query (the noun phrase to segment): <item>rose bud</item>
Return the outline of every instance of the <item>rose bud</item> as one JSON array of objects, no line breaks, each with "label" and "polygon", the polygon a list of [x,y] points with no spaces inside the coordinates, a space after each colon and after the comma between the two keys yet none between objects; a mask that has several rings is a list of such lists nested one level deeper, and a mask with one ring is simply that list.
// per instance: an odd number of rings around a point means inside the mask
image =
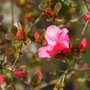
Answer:
[{"label": "rose bud", "polygon": [[5,76],[4,75],[0,75],[0,83],[3,83],[5,80]]},{"label": "rose bud", "polygon": [[14,74],[15,76],[21,78],[25,76],[25,72],[21,71],[15,71]]},{"label": "rose bud", "polygon": [[38,32],[35,32],[34,36],[35,40],[39,39],[40,36]]},{"label": "rose bud", "polygon": [[17,32],[17,37],[22,40],[26,39],[25,38],[25,32],[23,30],[19,29]]},{"label": "rose bud", "polygon": [[88,39],[84,38],[81,43],[79,47],[80,51],[84,51],[87,47],[87,40]]},{"label": "rose bud", "polygon": [[30,12],[28,13],[27,14],[26,12],[25,17],[28,18],[32,17],[32,13]]},{"label": "rose bud", "polygon": [[88,11],[86,15],[86,18],[90,20],[90,11]]},{"label": "rose bud", "polygon": [[46,11],[46,13],[50,15],[51,16],[52,16],[53,10],[51,8],[47,8]]}]

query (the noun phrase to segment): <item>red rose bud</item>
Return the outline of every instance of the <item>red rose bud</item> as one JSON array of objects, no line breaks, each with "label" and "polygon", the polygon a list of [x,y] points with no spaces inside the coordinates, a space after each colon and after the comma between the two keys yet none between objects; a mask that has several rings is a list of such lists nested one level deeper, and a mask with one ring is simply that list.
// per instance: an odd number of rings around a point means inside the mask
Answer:
[{"label": "red rose bud", "polygon": [[84,51],[87,47],[87,40],[88,39],[84,38],[81,43],[79,47],[80,51]]},{"label": "red rose bud", "polygon": [[46,13],[50,15],[51,16],[52,16],[53,10],[51,8],[47,8],[46,11]]},{"label": "red rose bud", "polygon": [[0,83],[3,83],[5,80],[5,76],[1,75],[0,76]]},{"label": "red rose bud", "polygon": [[36,40],[39,39],[40,36],[38,32],[35,32],[34,37]]},{"label": "red rose bud", "polygon": [[22,40],[24,40],[25,36],[25,32],[23,30],[19,29],[17,32],[17,37]]},{"label": "red rose bud", "polygon": [[32,17],[32,13],[30,12],[28,13],[27,14],[26,12],[25,17],[28,18]]},{"label": "red rose bud", "polygon": [[15,71],[14,74],[15,76],[21,78],[25,76],[25,72],[21,71]]},{"label": "red rose bud", "polygon": [[90,20],[90,11],[88,11],[86,15],[86,18]]}]

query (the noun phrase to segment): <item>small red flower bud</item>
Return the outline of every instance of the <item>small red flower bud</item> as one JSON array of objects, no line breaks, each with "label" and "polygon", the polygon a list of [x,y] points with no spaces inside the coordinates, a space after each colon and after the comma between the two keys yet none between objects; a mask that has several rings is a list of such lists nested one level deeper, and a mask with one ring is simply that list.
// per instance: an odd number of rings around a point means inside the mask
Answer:
[{"label": "small red flower bud", "polygon": [[52,16],[53,10],[51,8],[47,8],[46,10],[46,14],[47,13],[51,16]]},{"label": "small red flower bud", "polygon": [[90,20],[90,11],[88,11],[86,15],[86,18]]},{"label": "small red flower bud", "polygon": [[23,22],[25,25],[29,22],[28,18],[27,20],[26,18]]},{"label": "small red flower bud", "polygon": [[32,13],[30,12],[28,13],[27,14],[26,12],[25,17],[28,18],[32,17]]},{"label": "small red flower bud", "polygon": [[15,71],[14,74],[16,77],[20,77],[21,78],[25,76],[25,72],[21,71]]},{"label": "small red flower bud", "polygon": [[36,40],[39,39],[40,36],[38,32],[35,32],[34,37]]},{"label": "small red flower bud", "polygon": [[19,29],[17,32],[17,37],[22,40],[25,38],[25,32],[23,30]]},{"label": "small red flower bud", "polygon": [[0,76],[0,83],[3,83],[5,80],[5,76],[1,75]]},{"label": "small red flower bud", "polygon": [[81,43],[79,47],[80,51],[82,51],[86,49],[87,47],[87,40],[88,39],[84,38]]}]

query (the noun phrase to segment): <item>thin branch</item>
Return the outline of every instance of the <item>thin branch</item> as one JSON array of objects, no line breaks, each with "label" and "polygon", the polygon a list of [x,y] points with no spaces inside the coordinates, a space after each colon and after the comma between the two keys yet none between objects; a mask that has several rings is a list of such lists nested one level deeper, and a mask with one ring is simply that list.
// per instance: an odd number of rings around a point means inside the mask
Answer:
[{"label": "thin branch", "polygon": [[90,68],[77,68],[79,69],[75,69],[75,71],[79,71],[90,70]]},{"label": "thin branch", "polygon": [[11,20],[12,26],[14,23],[14,11],[13,4],[13,0],[11,0]]},{"label": "thin branch", "polygon": [[56,83],[57,81],[58,80],[53,80],[48,83],[44,83],[41,85],[37,87],[30,89],[33,90],[39,90],[43,88],[48,87],[50,85],[52,85]]},{"label": "thin branch", "polygon": [[12,71],[14,67],[18,60],[19,56],[18,55],[12,66]]},{"label": "thin branch", "polygon": [[81,38],[83,36],[85,32],[89,22],[89,20],[87,20],[83,29],[82,33],[81,34]]}]

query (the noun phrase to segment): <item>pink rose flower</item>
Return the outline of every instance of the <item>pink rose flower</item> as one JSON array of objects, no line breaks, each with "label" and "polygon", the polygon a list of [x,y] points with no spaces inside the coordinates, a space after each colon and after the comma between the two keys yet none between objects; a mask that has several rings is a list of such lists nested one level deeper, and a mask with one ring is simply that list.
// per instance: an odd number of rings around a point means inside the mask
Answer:
[{"label": "pink rose flower", "polygon": [[44,58],[51,58],[53,56],[58,52],[56,51],[64,51],[65,48],[69,48],[70,41],[68,35],[68,30],[66,28],[60,29],[56,26],[54,25],[50,25],[52,26],[49,26],[45,32],[45,38],[47,42],[43,47],[39,48],[38,52],[39,56],[39,57]]},{"label": "pink rose flower", "polygon": [[81,43],[79,47],[80,51],[82,51],[86,49],[87,47],[87,40],[88,39],[84,38]]},{"label": "pink rose flower", "polygon": [[34,37],[36,40],[39,39],[40,36],[38,32],[35,32]]},{"label": "pink rose flower", "polygon": [[86,18],[90,20],[90,11],[88,11],[86,15]]},{"label": "pink rose flower", "polygon": [[5,80],[5,76],[4,75],[0,75],[0,83],[3,83]]},{"label": "pink rose flower", "polygon": [[20,77],[21,78],[25,76],[25,72],[21,71],[15,71],[14,74],[16,77]]},{"label": "pink rose flower", "polygon": [[52,16],[53,10],[51,8],[47,8],[46,11],[46,13],[50,15],[51,16]]},{"label": "pink rose flower", "polygon": [[25,36],[25,32],[23,30],[19,29],[17,32],[17,37],[22,40],[24,40]]}]

